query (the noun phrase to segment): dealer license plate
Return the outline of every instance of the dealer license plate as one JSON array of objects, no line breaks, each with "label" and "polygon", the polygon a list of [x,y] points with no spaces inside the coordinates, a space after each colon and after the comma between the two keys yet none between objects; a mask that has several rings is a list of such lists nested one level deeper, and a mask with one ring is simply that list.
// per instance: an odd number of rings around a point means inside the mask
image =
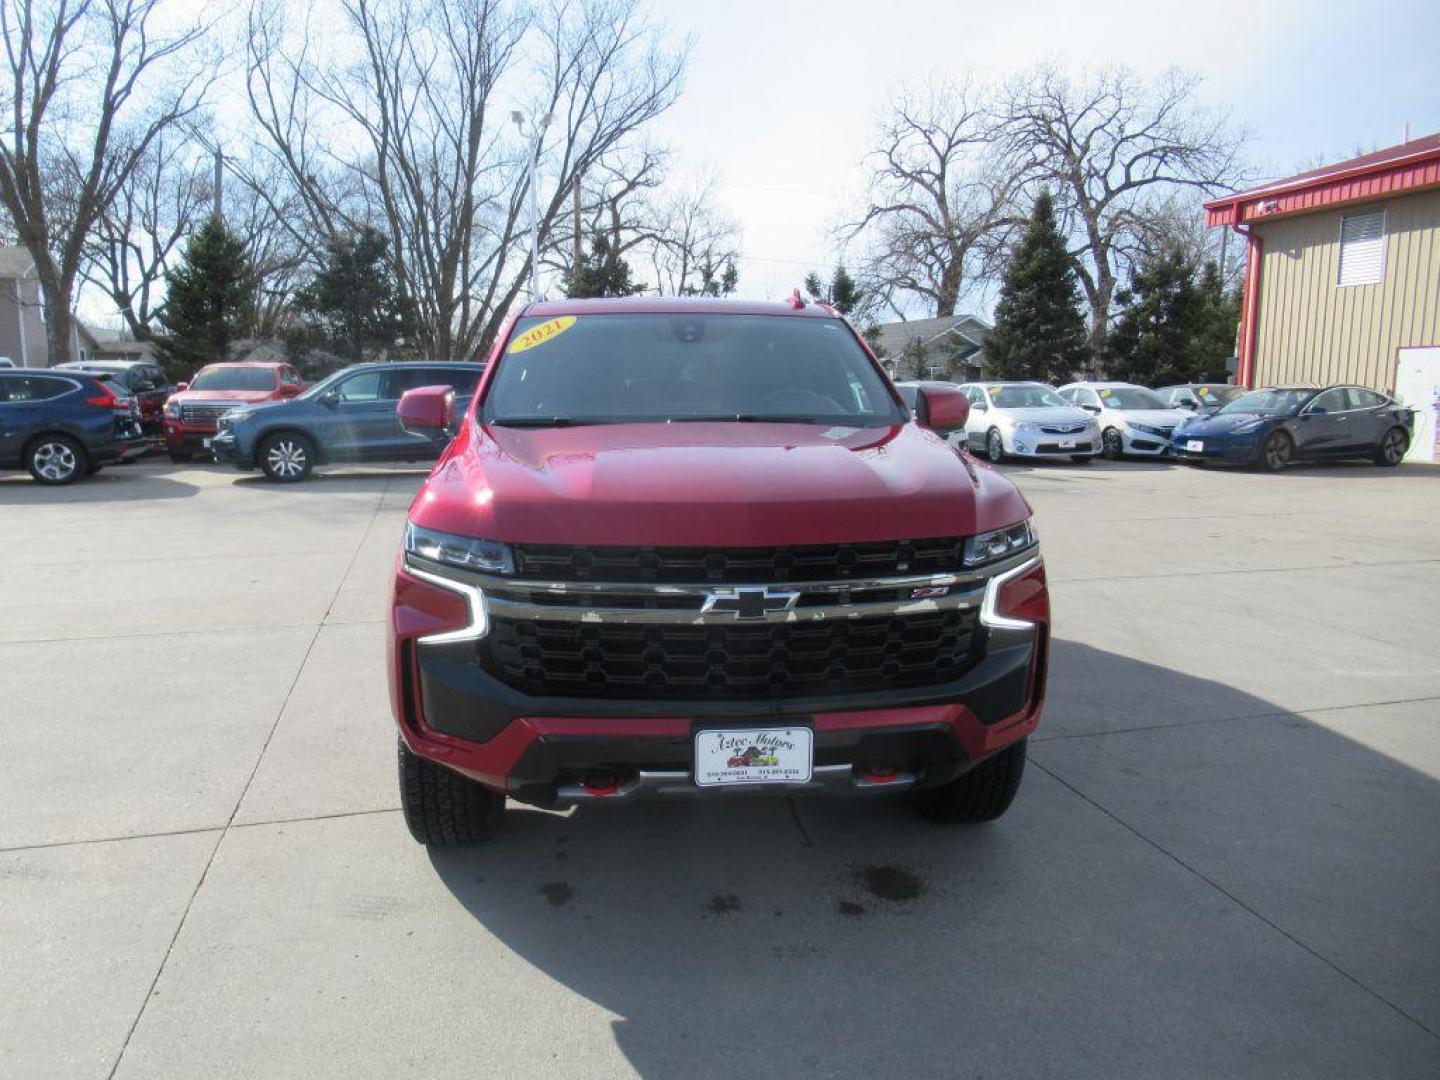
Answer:
[{"label": "dealer license plate", "polygon": [[1186,445],[1186,450],[1189,452],[1202,452],[1204,447],[1203,440],[1187,440]]},{"label": "dealer license plate", "polygon": [[752,729],[713,729],[700,731],[695,736],[695,783],[700,786],[767,783],[805,783],[811,780],[813,761],[813,731],[807,727]]},{"label": "dealer license plate", "polygon": [[1076,444],[1076,440],[1072,439],[1063,439],[1058,442],[1059,449],[1069,449],[1074,448]]}]

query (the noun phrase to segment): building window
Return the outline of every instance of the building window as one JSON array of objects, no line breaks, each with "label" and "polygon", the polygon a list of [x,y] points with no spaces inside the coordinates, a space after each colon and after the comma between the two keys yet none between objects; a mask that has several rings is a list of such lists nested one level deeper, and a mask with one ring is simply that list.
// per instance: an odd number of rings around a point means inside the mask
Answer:
[{"label": "building window", "polygon": [[1381,210],[1344,216],[1341,223],[1337,283],[1340,287],[1380,283],[1383,277],[1385,212]]}]

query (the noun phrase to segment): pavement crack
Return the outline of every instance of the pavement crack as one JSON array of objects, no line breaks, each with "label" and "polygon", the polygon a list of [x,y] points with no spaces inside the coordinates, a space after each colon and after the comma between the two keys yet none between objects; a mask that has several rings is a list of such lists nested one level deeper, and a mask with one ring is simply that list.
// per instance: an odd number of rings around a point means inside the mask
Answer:
[{"label": "pavement crack", "polygon": [[791,818],[800,834],[802,847],[813,847],[814,843],[800,817],[796,801],[793,796],[785,799]]},{"label": "pavement crack", "polygon": [[1228,899],[1237,906],[1355,986],[1435,1039],[1440,1040],[1440,1034],[1418,1018],[1367,985],[1358,978],[1278,924],[1192,864],[1142,832],[1123,818],[1063,778],[1051,768],[1040,763],[1032,757],[1029,763],[1142,842],[1157,851]]}]

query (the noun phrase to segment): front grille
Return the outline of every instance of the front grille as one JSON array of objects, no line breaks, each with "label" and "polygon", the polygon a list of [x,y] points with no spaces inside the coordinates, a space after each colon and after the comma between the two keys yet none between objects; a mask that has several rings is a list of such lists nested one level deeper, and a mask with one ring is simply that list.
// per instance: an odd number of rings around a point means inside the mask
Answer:
[{"label": "front grille", "polygon": [[508,684],[528,694],[594,698],[761,699],[860,692],[949,681],[962,675],[978,648],[977,615],[973,608],[897,616],[756,625],[651,625],[495,618],[479,649],[483,666]]},{"label": "front grille", "polygon": [[1043,433],[1056,435],[1075,434],[1085,431],[1086,425],[1084,422],[1070,424],[1058,424],[1042,425],[1041,430]]},{"label": "front grille", "polygon": [[695,547],[618,547],[522,544],[513,546],[517,576],[531,580],[707,584],[714,583],[753,584],[799,581],[816,581],[954,572],[962,566],[963,540],[960,536],[914,540],[778,547],[713,548]]},{"label": "front grille", "polygon": [[181,420],[187,422],[214,422],[219,416],[235,407],[234,403],[224,403],[214,404],[182,402],[180,409]]}]

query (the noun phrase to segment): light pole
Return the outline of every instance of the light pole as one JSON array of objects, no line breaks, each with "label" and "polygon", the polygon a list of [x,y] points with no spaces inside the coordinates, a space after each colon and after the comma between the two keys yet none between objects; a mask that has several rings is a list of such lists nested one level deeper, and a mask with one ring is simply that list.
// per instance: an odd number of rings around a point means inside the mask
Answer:
[{"label": "light pole", "polygon": [[[528,178],[530,213],[530,289],[532,302],[541,299],[538,282],[539,216],[537,186],[536,179],[540,141],[551,120],[551,115],[547,113],[540,118],[537,126],[532,127],[528,159]],[[524,113],[514,110],[510,117],[525,138],[526,118]]]}]

